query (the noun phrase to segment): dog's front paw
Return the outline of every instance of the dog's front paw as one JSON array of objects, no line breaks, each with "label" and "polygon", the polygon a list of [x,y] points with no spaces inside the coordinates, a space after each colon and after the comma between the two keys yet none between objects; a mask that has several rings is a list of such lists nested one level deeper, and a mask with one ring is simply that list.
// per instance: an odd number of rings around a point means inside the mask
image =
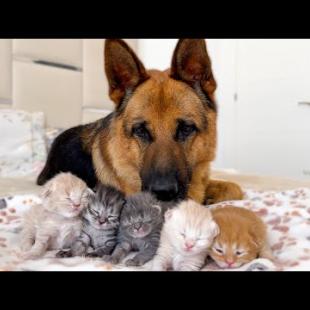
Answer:
[{"label": "dog's front paw", "polygon": [[225,201],[236,200],[242,200],[243,198],[243,194],[242,190],[239,185],[236,184],[232,182],[215,180],[210,180],[206,191],[204,204],[209,205],[215,204],[218,203]]}]

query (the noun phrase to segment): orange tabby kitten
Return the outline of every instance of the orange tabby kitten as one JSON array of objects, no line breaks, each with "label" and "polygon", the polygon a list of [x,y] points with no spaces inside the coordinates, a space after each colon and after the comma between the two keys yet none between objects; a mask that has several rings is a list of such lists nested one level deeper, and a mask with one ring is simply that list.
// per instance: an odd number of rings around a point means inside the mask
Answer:
[{"label": "orange tabby kitten", "polygon": [[270,249],[267,243],[267,234],[265,225],[261,219],[252,211],[242,208],[230,206],[217,208],[212,210],[212,214],[215,221],[218,225],[220,229],[220,233],[215,239],[209,254],[219,267],[224,268],[237,268],[259,257],[266,258],[273,260],[273,257]]}]

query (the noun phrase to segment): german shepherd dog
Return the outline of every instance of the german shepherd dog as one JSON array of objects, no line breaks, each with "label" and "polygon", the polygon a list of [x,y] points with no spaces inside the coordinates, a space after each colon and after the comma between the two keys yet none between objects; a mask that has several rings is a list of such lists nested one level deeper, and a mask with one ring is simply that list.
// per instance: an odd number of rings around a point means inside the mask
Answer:
[{"label": "german shepherd dog", "polygon": [[217,109],[214,96],[216,85],[204,39],[180,39],[173,54],[171,69],[163,72],[154,70],[147,71],[133,51],[122,39],[107,39],[105,43],[105,70],[109,84],[109,96],[115,104],[115,109],[110,115],[93,123],[72,128],[59,135],[54,141],[45,166],[38,178],[37,183],[42,185],[59,172],[71,172],[87,182],[90,187],[94,187],[99,179],[101,183],[116,187],[127,195],[143,190],[150,191],[161,201],[175,201],[187,198],[193,199],[199,203],[214,203],[226,200],[242,199],[242,192],[239,186],[229,182],[209,180],[210,161],[214,160],[216,147],[216,129]]}]

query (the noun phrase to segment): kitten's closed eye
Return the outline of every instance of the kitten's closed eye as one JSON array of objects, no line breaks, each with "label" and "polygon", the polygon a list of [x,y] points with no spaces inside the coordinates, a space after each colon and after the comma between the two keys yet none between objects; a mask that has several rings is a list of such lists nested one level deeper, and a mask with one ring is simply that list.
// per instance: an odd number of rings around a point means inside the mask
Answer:
[{"label": "kitten's closed eye", "polygon": [[200,236],[195,239],[198,241],[200,241],[209,239],[209,237],[201,236]]},{"label": "kitten's closed eye", "polygon": [[243,250],[236,250],[235,254],[240,257],[241,256],[245,255],[247,253]]},{"label": "kitten's closed eye", "polygon": [[91,208],[89,208],[90,213],[95,216],[99,216],[99,213],[93,209]]},{"label": "kitten's closed eye", "polygon": [[222,249],[218,247],[213,247],[213,250],[219,254],[223,254],[223,249]]}]

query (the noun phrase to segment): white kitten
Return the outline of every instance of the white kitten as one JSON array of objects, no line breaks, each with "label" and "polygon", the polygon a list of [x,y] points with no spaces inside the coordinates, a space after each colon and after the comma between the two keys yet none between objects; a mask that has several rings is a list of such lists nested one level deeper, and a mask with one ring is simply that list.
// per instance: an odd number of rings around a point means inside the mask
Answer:
[{"label": "white kitten", "polygon": [[87,186],[85,182],[70,173],[60,173],[46,183],[41,194],[42,201],[42,205],[33,206],[24,216],[21,242],[21,250],[24,252],[20,255],[24,259],[33,259],[42,255],[48,250],[55,250],[69,247],[75,238],[79,236],[82,222],[80,216],[80,212],[88,205],[88,196],[91,191]]},{"label": "white kitten", "polygon": [[196,271],[201,269],[204,265],[208,251],[214,239],[219,233],[218,225],[213,221],[211,212],[205,207],[191,200],[187,200],[179,204],[176,208],[168,210],[165,214],[165,222],[161,233],[160,244],[155,257],[153,261],[152,270],[157,271],[162,271],[172,269],[178,271]]}]

